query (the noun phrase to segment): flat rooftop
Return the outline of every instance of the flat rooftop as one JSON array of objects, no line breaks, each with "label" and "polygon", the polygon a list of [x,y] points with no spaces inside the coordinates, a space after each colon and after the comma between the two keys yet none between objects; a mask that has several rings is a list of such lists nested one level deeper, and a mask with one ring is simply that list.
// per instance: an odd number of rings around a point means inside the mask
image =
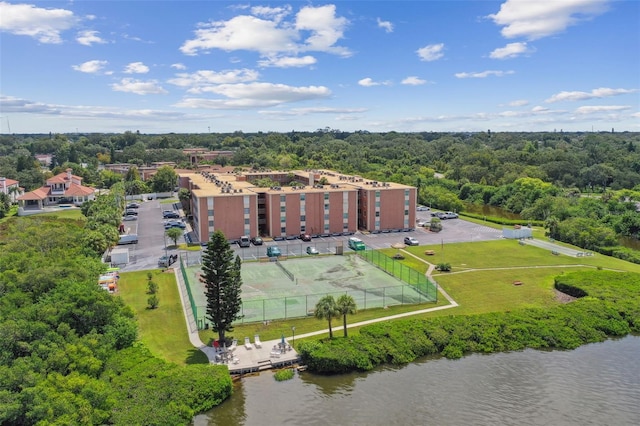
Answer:
[{"label": "flat rooftop", "polygon": [[[365,179],[359,176],[343,174],[328,170],[295,170],[293,171],[275,171],[232,173],[198,172],[180,173],[181,176],[189,178],[194,186],[192,191],[197,197],[218,196],[235,196],[248,193],[253,194],[263,193],[276,194],[295,192],[309,193],[314,192],[333,192],[356,191],[362,188],[367,189],[411,189],[411,186],[390,182],[382,182]],[[272,179],[275,183],[270,187],[257,187],[254,182],[262,179]],[[320,184],[321,180],[324,184]]]}]

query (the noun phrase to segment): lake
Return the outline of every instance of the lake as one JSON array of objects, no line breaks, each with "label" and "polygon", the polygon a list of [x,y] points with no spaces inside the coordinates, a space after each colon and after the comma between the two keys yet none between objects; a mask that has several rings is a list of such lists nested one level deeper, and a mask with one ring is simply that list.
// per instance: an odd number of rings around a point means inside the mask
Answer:
[{"label": "lake", "polygon": [[233,396],[220,406],[195,418],[195,426],[266,425],[481,425],[640,425],[640,336],[628,336],[621,339],[586,345],[572,351],[542,351],[532,350],[484,355],[474,354],[458,360],[424,359],[399,367],[382,367],[370,372],[333,376],[319,376],[304,372],[286,382],[276,382],[271,371],[242,379],[236,386]]}]

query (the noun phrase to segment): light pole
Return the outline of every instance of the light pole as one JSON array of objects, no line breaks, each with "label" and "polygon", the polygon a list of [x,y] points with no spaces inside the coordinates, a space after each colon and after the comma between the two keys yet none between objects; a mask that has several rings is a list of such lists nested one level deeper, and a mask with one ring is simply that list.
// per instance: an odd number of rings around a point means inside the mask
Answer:
[{"label": "light pole", "polygon": [[295,348],[295,326],[292,326],[292,329],[293,337],[292,339],[293,345]]}]

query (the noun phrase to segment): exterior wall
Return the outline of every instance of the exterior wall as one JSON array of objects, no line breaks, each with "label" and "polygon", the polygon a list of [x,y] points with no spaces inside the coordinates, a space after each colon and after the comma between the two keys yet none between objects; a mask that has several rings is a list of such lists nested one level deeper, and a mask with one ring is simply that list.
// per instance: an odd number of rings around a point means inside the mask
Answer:
[{"label": "exterior wall", "polygon": [[373,231],[392,229],[397,229],[410,228],[414,227],[416,214],[416,188],[401,188],[372,187],[361,190],[360,205],[360,212],[361,228]]},{"label": "exterior wall", "polygon": [[217,230],[222,231],[229,240],[234,240],[239,238],[244,235],[255,236],[258,234],[257,227],[257,196],[254,194],[244,194],[219,196],[201,197],[203,198],[193,197],[192,200],[194,227],[200,241],[207,241],[212,233]]}]

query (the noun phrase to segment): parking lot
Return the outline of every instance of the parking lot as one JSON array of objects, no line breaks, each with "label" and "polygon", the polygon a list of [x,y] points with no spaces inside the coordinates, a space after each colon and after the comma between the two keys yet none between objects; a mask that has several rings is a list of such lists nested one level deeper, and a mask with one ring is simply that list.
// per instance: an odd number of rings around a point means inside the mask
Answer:
[{"label": "parking lot", "polygon": [[[143,201],[138,210],[138,220],[123,222],[128,233],[138,233],[139,243],[122,246],[129,248],[129,264],[120,266],[122,271],[138,271],[158,268],[158,260],[162,255],[179,253],[173,248],[173,242],[165,237],[164,221],[162,211],[175,209],[173,204],[161,203],[157,200]],[[448,219],[442,221],[442,232],[433,233],[424,228],[416,227],[413,231],[403,232],[359,233],[354,235],[362,240],[368,248],[376,249],[387,248],[396,243],[402,243],[407,236],[413,237],[422,245],[429,245],[459,242],[470,242],[492,240],[501,238],[502,232],[496,229],[476,224],[460,219]],[[342,245],[345,253],[352,251],[347,246],[348,235],[314,237],[310,242],[304,242],[299,239],[276,241],[265,241],[263,245],[241,248],[236,243],[232,245],[233,250],[244,260],[253,260],[266,257],[267,246],[277,245],[284,256],[307,256],[306,247],[314,247],[322,254],[335,253],[335,246]],[[182,251],[191,264],[199,262],[200,251]],[[415,213],[418,221],[428,222],[431,218],[431,211],[419,211]],[[184,242],[182,236],[178,243]]]}]

